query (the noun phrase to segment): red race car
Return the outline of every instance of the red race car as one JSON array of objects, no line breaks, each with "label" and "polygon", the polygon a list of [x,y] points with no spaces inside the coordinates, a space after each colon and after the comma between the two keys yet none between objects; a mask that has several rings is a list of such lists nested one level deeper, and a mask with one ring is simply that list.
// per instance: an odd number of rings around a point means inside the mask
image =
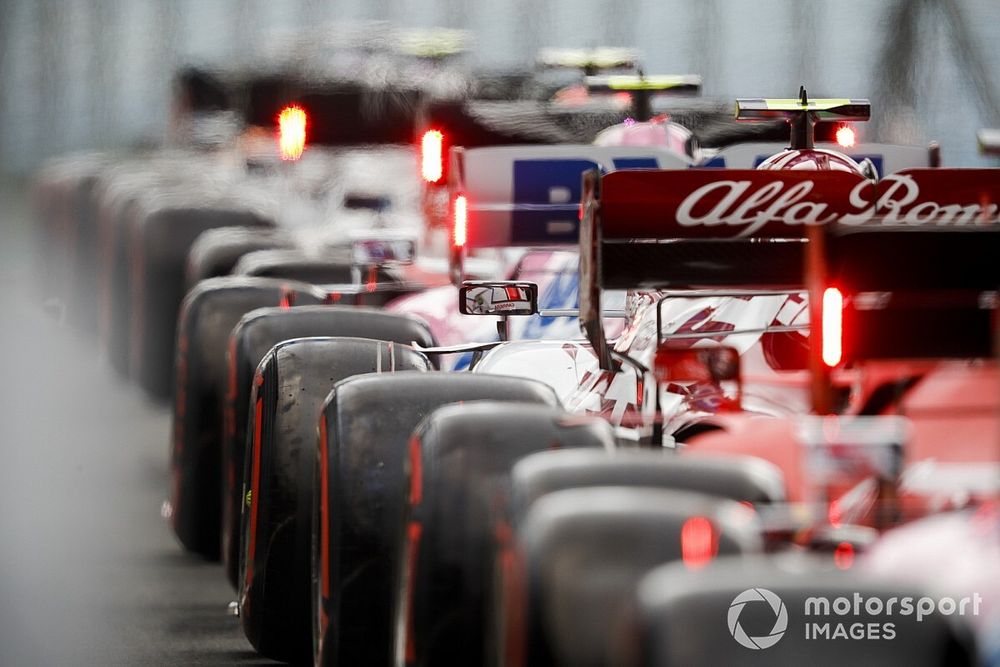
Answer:
[{"label": "red race car", "polygon": [[[686,453],[748,454],[772,461],[784,471],[790,502],[820,501],[825,525],[864,524],[884,527],[921,513],[997,494],[1000,380],[993,356],[993,332],[998,274],[1000,177],[996,170],[909,169],[872,181],[848,157],[814,149],[810,129],[816,114],[866,115],[866,103],[846,100],[801,100],[739,102],[745,116],[790,115],[793,122],[793,146],[753,171],[707,172],[624,172],[588,177],[584,205],[583,282],[603,289],[621,287],[625,275],[632,284],[639,269],[648,287],[806,289],[809,296],[808,382],[813,416],[776,418],[735,411],[701,419],[699,431],[686,439]],[[607,371],[617,366],[600,326],[600,292],[593,288],[582,293],[582,317],[592,345]],[[669,336],[660,343],[660,376],[681,368]],[[710,380],[733,377],[708,368],[703,375]]]}]

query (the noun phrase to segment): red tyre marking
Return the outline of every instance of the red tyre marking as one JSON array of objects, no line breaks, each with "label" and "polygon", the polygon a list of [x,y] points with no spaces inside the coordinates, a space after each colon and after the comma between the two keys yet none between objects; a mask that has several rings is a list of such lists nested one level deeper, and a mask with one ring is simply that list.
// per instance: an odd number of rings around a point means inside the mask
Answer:
[{"label": "red tyre marking", "polygon": [[320,557],[320,576],[322,600],[319,605],[319,621],[318,654],[322,656],[323,640],[329,623],[329,619],[326,609],[326,602],[330,597],[329,552],[330,540],[328,517],[329,493],[329,484],[327,451],[327,438],[328,430],[325,412],[320,415],[319,430],[319,441],[320,501],[319,515]]},{"label": "red tyre marking", "polygon": [[409,449],[411,469],[410,488],[410,496],[409,500],[412,506],[420,504],[422,497],[422,478],[421,445],[418,435],[412,435],[409,445]]},{"label": "red tyre marking", "polygon": [[248,551],[245,578],[245,588],[249,589],[253,579],[256,539],[257,518],[259,502],[261,437],[262,427],[262,398],[258,397],[255,403],[253,445],[253,465],[251,489],[251,501]]},{"label": "red tyre marking", "polygon": [[[510,667],[521,667],[525,664],[526,648],[524,625],[527,600],[523,570],[523,563],[510,538],[499,545],[503,603],[502,609],[504,629],[504,663]],[[499,531],[497,535],[499,539],[504,534]],[[505,526],[509,534],[509,526]]]},{"label": "red tyre marking", "polygon": [[[329,487],[327,452],[327,436],[328,430],[325,412],[320,418],[319,431],[320,465],[320,492],[321,496],[320,513],[321,573],[322,593],[325,599],[330,597],[329,564],[329,530],[328,519]],[[325,622],[322,626],[325,630]]]},{"label": "red tyre marking", "polygon": [[408,531],[409,540],[408,551],[408,580],[406,588],[406,639],[405,658],[408,663],[414,662],[416,658],[416,652],[414,640],[414,628],[413,601],[414,583],[422,529],[421,523],[411,520]]}]

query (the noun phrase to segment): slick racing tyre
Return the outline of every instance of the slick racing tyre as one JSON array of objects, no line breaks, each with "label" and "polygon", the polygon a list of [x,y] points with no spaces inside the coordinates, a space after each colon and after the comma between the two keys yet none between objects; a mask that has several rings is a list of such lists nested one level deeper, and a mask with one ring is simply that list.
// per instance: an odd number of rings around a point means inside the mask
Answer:
[{"label": "slick racing tyre", "polygon": [[171,518],[175,532],[185,548],[213,559],[220,556],[222,403],[227,381],[226,349],[231,331],[245,313],[263,306],[279,304],[283,299],[308,304],[319,304],[327,297],[323,291],[311,285],[273,279],[224,277],[202,281],[183,302],[178,338],[173,423]]},{"label": "slick racing tyre", "polygon": [[96,190],[99,184],[99,172],[86,170],[78,174],[65,203],[68,226],[65,237],[69,274],[68,292],[64,295],[66,308],[65,317],[70,325],[86,334],[92,335],[97,333],[97,304],[98,242]]},{"label": "slick racing tyre", "polygon": [[254,407],[252,448],[245,467],[246,490],[242,515],[243,558],[240,569],[240,617],[246,636],[258,651],[269,657],[289,661],[307,661],[311,653],[310,618],[310,567],[314,471],[316,459],[317,424],[324,400],[338,381],[359,374],[430,370],[428,359],[408,346],[370,339],[325,337],[299,339],[280,343],[267,353],[256,376],[251,400]]},{"label": "slick racing tyre", "polygon": [[669,452],[653,450],[619,449],[612,453],[591,449],[555,449],[528,454],[512,466],[509,494],[495,494],[490,523],[490,536],[495,540],[489,572],[495,576],[497,589],[490,595],[495,601],[487,619],[489,654],[494,663],[503,650],[498,644],[504,637],[503,620],[498,602],[511,593],[514,582],[506,582],[505,578],[515,576],[511,569],[515,551],[511,537],[536,499],[556,491],[584,487],[611,486],[644,487],[702,492],[756,505],[780,502],[785,496],[781,471],[767,462],[749,457],[686,458]]},{"label": "slick racing tyre", "polygon": [[325,404],[320,423],[320,461],[317,484],[313,565],[316,664],[328,665],[388,665],[392,663],[395,614],[393,608],[404,573],[403,544],[405,505],[409,493],[405,469],[412,432],[422,419],[442,405],[461,401],[492,400],[526,402],[555,408],[558,402],[553,390],[540,382],[519,378],[458,373],[403,374],[355,377],[337,385]]},{"label": "slick racing tyre", "polygon": [[398,282],[399,278],[393,271],[384,267],[375,267],[369,271],[364,271],[352,264],[347,253],[320,255],[295,248],[289,249],[264,250],[248,253],[242,257],[233,269],[234,275],[240,275],[284,278],[325,285],[363,283],[375,283]]},{"label": "slick racing tyre", "polygon": [[271,348],[283,341],[312,336],[337,336],[362,337],[405,344],[416,343],[423,347],[430,347],[436,344],[426,325],[413,318],[360,307],[322,306],[302,306],[293,308],[264,308],[253,311],[244,316],[231,334],[227,359],[229,380],[223,407],[224,422],[222,438],[223,470],[223,558],[227,575],[234,587],[238,587],[239,569],[241,509],[243,496],[245,455],[248,447],[248,418],[253,376],[260,362]]},{"label": "slick racing tyre", "polygon": [[613,656],[634,586],[646,572],[659,564],[683,558],[688,567],[701,567],[717,555],[760,552],[760,527],[753,512],[734,501],[696,493],[641,487],[588,487],[552,492],[535,501],[517,532],[517,552],[524,556],[516,571],[523,572],[523,579],[513,578],[504,600],[509,605],[500,616],[507,640],[499,664],[614,666]]},{"label": "slick racing tyre", "polygon": [[188,252],[198,235],[208,229],[227,226],[272,227],[274,222],[255,211],[236,207],[236,203],[198,206],[167,198],[161,202],[154,200],[142,212],[133,228],[129,246],[131,260],[129,277],[130,295],[129,372],[152,397],[165,398],[170,396],[179,305],[185,296],[185,270]]},{"label": "slick racing tyre", "polygon": [[65,307],[66,321],[88,333],[96,331],[96,277],[99,266],[97,262],[97,217],[96,194],[101,175],[109,163],[109,155],[95,154],[80,154],[49,160],[38,172],[32,186],[31,198],[37,224],[33,225],[34,243],[38,257],[47,260],[36,264],[39,270],[33,283],[42,299],[57,298]]},{"label": "slick racing tyre", "polygon": [[658,450],[620,449],[611,455],[590,451],[564,451],[542,452],[528,456],[517,462],[512,472],[512,492],[505,516],[499,518],[517,525],[534,501],[548,493],[565,489],[594,486],[638,486],[698,492],[756,505],[782,502],[785,498],[783,475],[778,467],[762,459],[745,456],[714,456],[679,455]]},{"label": "slick racing tyre", "polygon": [[408,470],[409,504],[404,562],[410,565],[397,605],[397,631],[402,628],[405,636],[396,638],[397,664],[451,666],[484,664],[485,599],[492,583],[491,560],[494,536],[490,515],[493,504],[509,493],[509,470],[519,458],[534,451],[587,449],[597,455],[610,452],[616,444],[611,424],[597,417],[580,417],[546,406],[480,401],[475,403],[444,406],[427,417],[412,437]]},{"label": "slick racing tyre", "polygon": [[100,203],[98,217],[99,270],[98,277],[98,335],[102,351],[113,369],[124,377],[128,377],[130,353],[129,344],[130,314],[131,301],[129,287],[130,253],[129,247],[130,229],[139,210],[142,193],[157,184],[149,174],[126,178],[110,175],[106,178]]},{"label": "slick racing tyre", "polygon": [[[720,665],[809,665],[821,667],[848,665],[905,665],[917,667],[969,667],[980,664],[968,616],[933,613],[922,618],[917,614],[873,615],[856,606],[845,614],[827,612],[803,617],[802,610],[811,608],[807,600],[878,600],[881,606],[889,600],[926,600],[927,590],[876,580],[855,571],[843,572],[805,558],[723,558],[695,572],[679,563],[659,566],[642,578],[631,597],[636,619],[627,625],[625,637],[613,657],[614,664],[640,667],[670,665],[705,667]],[[845,638],[857,628],[864,628],[862,638],[828,639],[839,630]],[[882,633],[890,626],[894,637]]]},{"label": "slick racing tyre", "polygon": [[292,237],[286,230],[255,227],[224,227],[209,230],[199,235],[189,252],[185,272],[185,283],[188,291],[202,280],[214,277],[229,275],[243,255],[260,250],[292,247],[293,243]]}]

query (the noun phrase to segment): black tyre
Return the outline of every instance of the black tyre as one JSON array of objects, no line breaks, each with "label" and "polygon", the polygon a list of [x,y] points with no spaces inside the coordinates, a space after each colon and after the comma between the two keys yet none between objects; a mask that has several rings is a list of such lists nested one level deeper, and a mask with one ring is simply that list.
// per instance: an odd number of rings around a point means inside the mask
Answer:
[{"label": "black tyre", "polygon": [[189,251],[185,273],[185,283],[188,291],[202,280],[214,277],[229,275],[243,255],[259,250],[291,247],[293,243],[292,237],[286,230],[255,227],[224,227],[209,230],[199,235]]},{"label": "black tyre", "polygon": [[250,398],[254,373],[266,353],[278,343],[290,339],[315,336],[338,336],[361,337],[407,344],[415,342],[424,347],[433,346],[435,342],[426,325],[416,319],[366,308],[330,306],[303,306],[294,308],[264,308],[253,311],[244,316],[231,335],[227,359],[229,380],[223,409],[224,421],[222,446],[223,462],[223,558],[227,575],[234,587],[238,587],[241,519],[245,457],[248,445],[248,427]]},{"label": "black tyre", "polygon": [[178,336],[176,390],[174,399],[172,466],[172,523],[176,534],[186,549],[214,559],[220,556],[221,489],[222,404],[227,381],[226,349],[231,332],[244,314],[259,307],[277,304],[292,294],[298,303],[321,303],[327,295],[312,285],[272,279],[227,277],[204,281],[190,293],[183,303]]},{"label": "black tyre", "polygon": [[[928,591],[871,579],[855,572],[845,573],[802,559],[726,558],[695,572],[676,564],[663,566],[649,572],[640,582],[634,595],[635,618],[614,664],[656,667],[680,665],[695,667],[722,665],[838,667],[844,665],[905,665],[919,667],[969,666],[979,664],[968,616],[933,613],[921,618],[912,613],[869,614],[863,605],[856,614],[853,600],[878,600],[881,608],[906,599],[919,601]],[[846,613],[830,613],[830,604],[841,597],[850,602]],[[826,614],[823,605],[814,601],[826,598]],[[732,609],[742,602],[734,617]],[[830,638],[840,627],[838,638]],[[821,611],[808,614],[810,608]]]},{"label": "black tyre", "polygon": [[188,173],[178,175],[167,161],[137,159],[117,163],[102,174],[99,200],[98,225],[99,270],[98,277],[98,333],[103,353],[116,371],[128,378],[131,355],[130,339],[132,299],[131,279],[134,263],[138,258],[133,251],[133,243],[141,220],[149,209],[149,201],[179,187]]},{"label": "black tyre", "polygon": [[376,282],[380,283],[398,281],[396,273],[384,267],[378,267],[371,271],[358,273],[359,269],[352,265],[348,252],[319,255],[300,249],[278,249],[276,250],[261,250],[244,255],[232,270],[234,274],[241,275],[284,278],[304,281],[316,284],[351,284],[355,282]]},{"label": "black tyre", "polygon": [[[734,501],[700,494],[642,487],[588,487],[553,492],[536,500],[517,531],[518,552],[523,554],[523,579],[507,582],[523,589],[508,591],[501,629],[510,641],[497,659],[502,664],[551,665],[616,665],[613,658],[634,586],[648,570],[662,563],[682,559],[691,567],[701,567],[717,554],[742,554],[761,550],[760,527],[752,512]],[[516,608],[518,601],[527,607]]]},{"label": "black tyre", "polygon": [[83,155],[78,154],[49,160],[37,173],[31,188],[31,199],[36,223],[32,227],[37,256],[46,260],[38,263],[39,270],[34,283],[42,299],[57,298],[65,305],[67,319],[90,333],[96,324],[93,307],[96,288],[93,278],[96,270],[96,212],[94,195],[95,187],[108,163],[108,155],[93,154]]},{"label": "black tyre", "polygon": [[129,372],[151,397],[166,398],[171,395],[176,331],[180,305],[185,295],[185,270],[188,252],[198,235],[211,228],[228,226],[271,227],[274,222],[251,210],[223,205],[196,206],[191,204],[160,202],[154,200],[143,210],[134,227],[129,247],[130,255],[129,290],[130,295]]},{"label": "black tyre", "polygon": [[539,498],[556,491],[585,487],[608,486],[644,487],[702,492],[752,504],[768,504],[782,501],[785,495],[781,471],[765,461],[748,457],[695,458],[658,450],[618,449],[611,454],[593,450],[576,449],[547,451],[530,454],[519,460],[512,468],[510,494],[499,495],[493,504],[492,533],[495,537],[492,571],[496,578],[496,588],[491,594],[494,603],[489,617],[488,657],[495,664],[503,654],[505,638],[503,601],[517,581],[506,581],[506,577],[517,578],[513,571],[515,550],[512,537],[533,503]]},{"label": "black tyre", "polygon": [[131,302],[129,290],[129,228],[138,208],[139,192],[133,188],[123,188],[118,184],[111,181],[106,187],[102,198],[98,223],[100,270],[98,277],[98,336],[102,352],[114,370],[124,377],[128,377],[130,353],[129,344],[130,312]]},{"label": "black tyre", "polygon": [[519,378],[458,373],[402,373],[391,376],[367,376],[350,379],[337,385],[324,406],[322,416],[316,502],[316,535],[314,541],[315,648],[317,665],[391,665],[395,651],[393,643],[396,614],[393,608],[404,575],[403,540],[406,500],[409,494],[405,466],[412,432],[422,419],[442,405],[463,401],[486,400],[519,401],[554,407],[558,401],[553,391],[541,382]]},{"label": "black tyre", "polygon": [[397,664],[449,666],[484,664],[486,597],[492,586],[492,556],[494,532],[490,513],[495,502],[509,494],[510,469],[519,458],[536,451],[585,449],[598,455],[612,451],[616,441],[609,423],[601,419],[576,416],[548,406],[482,401],[442,407],[430,415],[415,432],[411,443],[409,474],[410,499],[405,562],[412,564],[395,609],[402,615],[396,628],[405,628],[405,636],[397,639]]},{"label": "black tyre", "polygon": [[99,182],[99,172],[94,169],[86,169],[78,173],[67,200],[67,217],[70,227],[66,229],[69,259],[69,290],[66,296],[66,320],[70,325],[88,335],[97,334],[97,302],[98,240],[96,188]]},{"label": "black tyre", "polygon": [[609,455],[590,451],[542,452],[525,457],[515,465],[512,474],[511,505],[501,519],[516,525],[536,499],[554,491],[591,486],[638,486],[699,492],[757,505],[781,502],[786,498],[782,472],[774,465],[761,459],[740,456],[718,457],[699,457],[654,450],[621,450]]},{"label": "black tyre", "polygon": [[260,653],[281,660],[307,661],[311,653],[310,618],[310,565],[315,457],[318,418],[325,398],[338,381],[359,374],[396,370],[425,371],[431,367],[427,358],[405,345],[359,338],[306,338],[280,343],[264,356],[255,384],[252,451],[246,462],[247,500],[242,516],[243,558],[240,569],[240,615],[245,634]]}]

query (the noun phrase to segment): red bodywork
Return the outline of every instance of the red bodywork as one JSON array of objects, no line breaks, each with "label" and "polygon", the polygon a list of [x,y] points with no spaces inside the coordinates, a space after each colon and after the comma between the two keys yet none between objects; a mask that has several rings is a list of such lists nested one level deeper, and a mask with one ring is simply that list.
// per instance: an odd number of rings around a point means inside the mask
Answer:
[{"label": "red bodywork", "polygon": [[[860,369],[855,373],[853,407],[865,405],[878,388],[900,379],[917,378],[901,399],[888,405],[876,415],[905,415],[913,425],[912,438],[904,448],[904,465],[908,469],[919,462],[932,462],[945,477],[949,464],[983,464],[982,475],[996,474],[995,464],[1000,460],[1000,370],[995,363],[940,362],[932,364],[901,362],[892,363],[880,362],[871,369]],[[719,414],[710,421],[720,429],[696,435],[687,442],[687,451],[701,455],[751,455],[771,461],[784,471],[789,502],[809,501],[811,489],[805,471],[804,448],[797,435],[795,421],[741,413]],[[925,484],[908,490],[905,471],[901,491],[909,495],[909,514],[925,509],[940,510],[954,505],[956,500],[972,500],[960,492],[956,498],[946,482],[940,485],[940,494],[927,494],[928,488]],[[851,407],[843,414],[858,414]]]},{"label": "red bodywork", "polygon": [[[997,280],[987,285],[994,269],[981,259],[943,271],[938,266],[909,264],[892,256],[910,231],[944,232],[929,239],[946,239],[945,233],[988,232],[988,243],[995,244],[1000,196],[1000,176],[996,170],[904,170],[875,183],[850,170],[820,166],[808,154],[785,160],[792,170],[705,172],[618,172],[600,179],[600,200],[585,201],[592,230],[599,225],[601,234],[591,237],[604,287],[620,287],[607,277],[633,274],[621,263],[634,257],[646,256],[641,272],[648,285],[679,285],[685,264],[673,264],[670,272],[656,268],[666,255],[638,254],[644,245],[622,245],[644,240],[742,241],[746,252],[758,252],[773,239],[805,240],[802,283],[810,291],[813,359],[809,375],[820,414],[905,416],[912,425],[902,451],[902,475],[869,495],[868,507],[862,493],[817,495],[807,472],[806,453],[796,418],[774,418],[744,413],[715,415],[707,421],[716,428],[688,438],[685,452],[702,455],[753,455],[773,462],[785,472],[789,501],[830,500],[829,522],[836,526],[852,502],[851,521],[885,526],[884,513],[873,502],[877,494],[883,507],[891,505],[895,522],[997,495],[1000,454],[1000,372],[994,360],[922,359],[920,337],[937,335],[916,329],[905,331],[905,358],[894,360],[882,348],[876,361],[851,348],[860,331],[845,317],[845,355],[849,368],[829,370],[821,361],[822,296],[833,274],[844,294],[847,314],[884,308],[863,305],[883,294],[906,313],[928,309],[979,310],[995,308]],[[885,248],[886,265],[905,270],[889,276],[851,262],[856,255],[839,248],[839,263],[828,259],[831,235],[872,232],[866,240]],[[729,286],[753,284],[752,271],[767,265],[740,263],[738,247],[720,262],[732,262],[722,274],[705,274],[713,287],[725,284],[722,280],[739,275]],[[953,282],[962,282],[965,273],[984,283],[962,288],[979,292],[979,303],[959,301]],[[787,273],[774,275],[780,285],[797,278]],[[883,332],[870,330],[860,333],[868,338]]]}]

